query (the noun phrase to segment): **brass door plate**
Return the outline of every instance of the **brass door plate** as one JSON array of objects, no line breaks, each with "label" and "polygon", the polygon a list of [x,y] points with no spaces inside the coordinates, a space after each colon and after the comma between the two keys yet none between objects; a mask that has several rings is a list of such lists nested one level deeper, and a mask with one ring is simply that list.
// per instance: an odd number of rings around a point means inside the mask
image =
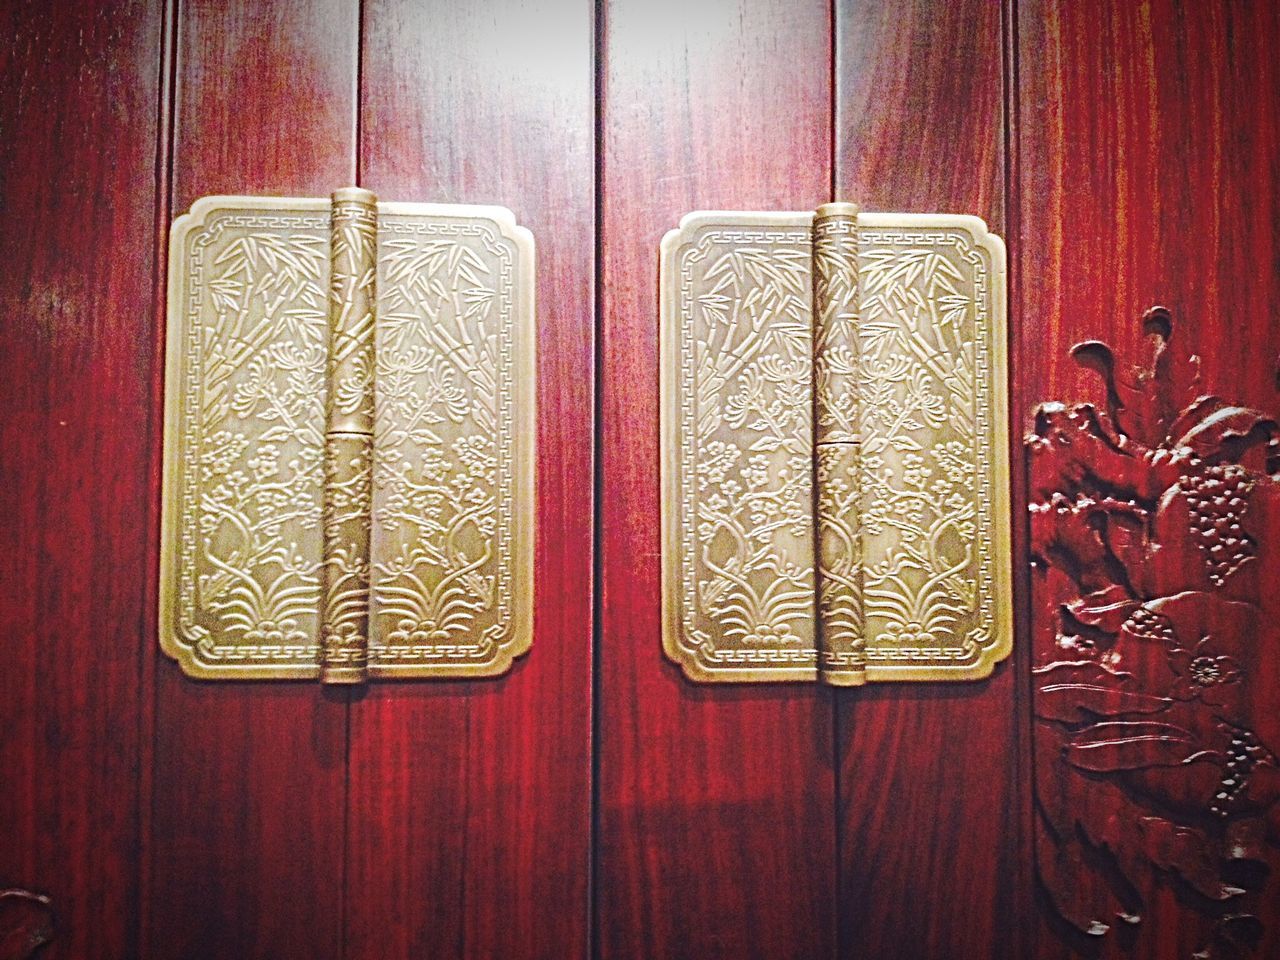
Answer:
[{"label": "brass door plate", "polygon": [[161,647],[192,676],[229,679],[314,678],[346,684],[370,677],[486,676],[504,672],[531,645],[533,597],[535,410],[534,247],[532,236],[502,207],[377,202],[370,192],[349,187],[326,199],[206,197],[173,223],[170,241],[160,605]]},{"label": "brass door plate", "polygon": [[1006,349],[1006,274],[1004,243],[973,216],[861,213],[851,204],[828,204],[814,212],[696,212],[662,241],[660,270],[664,650],[690,678],[702,681],[816,681],[849,686],[871,681],[954,680],[985,677],[1010,652],[1012,637]]}]

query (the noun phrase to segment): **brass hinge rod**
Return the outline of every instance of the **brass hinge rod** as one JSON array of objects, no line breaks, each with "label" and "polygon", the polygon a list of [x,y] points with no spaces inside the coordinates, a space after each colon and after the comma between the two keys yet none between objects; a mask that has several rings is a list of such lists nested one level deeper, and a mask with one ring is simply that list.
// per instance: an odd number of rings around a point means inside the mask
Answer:
[{"label": "brass hinge rod", "polygon": [[323,513],[324,555],[322,568],[321,681],[327,684],[356,684],[366,680],[369,652],[375,344],[377,217],[377,197],[369,191],[352,187],[333,192],[331,203],[331,275],[328,320],[328,349]]},{"label": "brass hinge rod", "polygon": [[840,686],[860,685],[866,681],[865,641],[863,637],[861,537],[859,511],[861,498],[858,317],[857,204],[845,202],[823,204],[816,209],[812,227],[813,293],[813,376],[814,471],[818,660],[819,679]]}]

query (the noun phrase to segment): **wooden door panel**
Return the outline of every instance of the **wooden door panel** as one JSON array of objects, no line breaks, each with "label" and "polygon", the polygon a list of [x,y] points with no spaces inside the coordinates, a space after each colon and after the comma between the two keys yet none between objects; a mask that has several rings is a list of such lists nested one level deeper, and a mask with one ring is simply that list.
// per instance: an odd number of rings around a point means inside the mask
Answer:
[{"label": "wooden door panel", "polygon": [[[0,406],[0,485],[6,500],[0,531],[0,710],[0,889],[18,888],[50,897],[54,922],[49,958],[110,958],[136,954],[140,839],[138,770],[147,763],[143,721],[148,697],[145,677],[149,539],[154,501],[152,459],[159,416],[152,392],[157,107],[161,72],[162,17],[151,5],[133,4],[107,10],[85,5],[9,8],[3,30],[14,40],[0,45],[0,209],[0,245],[5,269],[0,277]],[[6,895],[0,902],[0,953],[48,925],[50,910]]]},{"label": "wooden door panel", "polygon": [[586,957],[590,776],[594,191],[591,6],[583,0],[476,3],[370,0],[364,10],[360,156],[362,184],[388,199],[498,204],[510,207],[537,242],[538,474],[535,634],[532,649],[503,677],[476,681],[374,685],[352,705],[349,870],[346,903],[350,957]]},{"label": "wooden door panel", "polygon": [[700,687],[662,656],[660,622],[657,244],[692,209],[807,209],[830,197],[831,26],[826,2],[612,0],[603,7],[601,103],[601,523],[596,932],[601,957],[826,957],[834,949],[835,887],[831,699],[829,693],[806,686]]},{"label": "wooden door panel", "polygon": [[[837,692],[837,748],[839,795],[841,957],[1025,957],[1029,948],[1016,918],[1031,909],[1024,860],[1029,793],[1019,743],[1022,649],[1015,644],[1015,653],[986,680],[970,684],[894,684]],[[837,195],[873,210],[967,213],[982,217],[994,232],[1006,237],[1005,46],[1000,6],[980,0],[959,3],[921,0],[905,4],[836,4],[837,93],[835,123]]]},{"label": "wooden door panel", "polygon": [[[1111,405],[1097,365],[1072,362],[1072,344],[1096,338],[1110,345],[1122,380],[1153,355],[1141,317],[1154,303],[1169,307],[1172,329],[1162,372],[1133,392],[1121,382],[1115,390],[1126,406],[1100,427],[1042,419],[1031,452],[1032,496],[1065,498],[1033,527],[1032,630],[1021,638],[1034,656],[1037,778],[1037,863],[1044,902],[1039,940],[1041,956],[1274,956],[1280,949],[1276,846],[1275,722],[1280,694],[1275,655],[1275,483],[1264,479],[1263,447],[1247,453],[1252,490],[1227,512],[1238,511],[1251,567],[1214,569],[1214,531],[1201,538],[1181,474],[1204,477],[1236,460],[1236,444],[1210,423],[1191,442],[1208,463],[1182,463],[1171,477],[1133,448],[1163,443],[1163,419],[1206,392],[1273,417],[1279,412],[1276,351],[1280,201],[1276,178],[1280,141],[1275,108],[1280,81],[1273,50],[1280,20],[1274,5],[1034,2],[1017,4],[1017,348],[1021,361],[1014,408],[1027,417],[1039,401]],[[1247,769],[1233,764],[1231,740],[1244,731],[1263,745]],[[1223,684],[1200,683],[1192,655],[1223,671]],[[1098,436],[1126,432],[1127,452],[1112,457]],[[1200,356],[1201,384],[1187,391],[1188,353]],[[1076,497],[1103,492],[1111,499],[1096,511]],[[1124,671],[1125,700],[1114,699],[1117,671]],[[1252,832],[1269,815],[1271,843]],[[1169,762],[1182,745],[1201,759]],[[1216,646],[1240,648],[1230,662],[1219,660]],[[1144,724],[1161,724],[1158,738],[1143,742]],[[1206,622],[1187,613],[1201,606],[1216,611]],[[1061,427],[1072,444],[1048,442]],[[1253,415],[1237,414],[1234,427],[1255,422]],[[1085,515],[1096,539],[1080,535]]]},{"label": "wooden door panel", "polygon": [[[48,957],[817,957],[1266,957],[1280,952],[1280,759],[1274,544],[1280,533],[1280,448],[1276,300],[1280,290],[1280,71],[1273,54],[1280,13],[1270,4],[1037,0],[829,4],[824,0],[478,0],[157,1],[7,10],[0,117],[0,307],[0,484],[13,508],[0,528],[0,700],[0,885],[49,895],[53,904],[0,897],[0,956],[53,919]],[[504,678],[376,685],[354,693],[299,683],[208,683],[185,678],[154,641],[165,233],[196,196],[218,192],[317,195],[355,181],[390,199],[505,204],[536,234],[539,368],[538,548],[535,644]],[[835,195],[877,210],[976,212],[1009,241],[1017,636],[1014,656],[982,683],[827,691],[799,685],[699,686],[663,658],[660,642],[657,243],[691,209],[806,209]],[[1250,471],[1204,532],[1191,497],[1135,450],[1202,392],[1241,407],[1196,435],[1209,480],[1240,459]],[[1152,358],[1151,330],[1168,343],[1158,374],[1105,388],[1101,347],[1073,361],[1074,343],[1104,340],[1121,376]],[[1033,413],[1043,401],[1116,407],[1110,419]],[[1057,493],[1059,510],[1025,517]],[[1201,753],[1163,763],[1184,742]]]},{"label": "wooden door panel", "polygon": [[[342,935],[343,828],[346,784],[347,695],[307,683],[200,682],[188,678],[158,650],[153,629],[144,639],[156,659],[151,834],[152,869],[147,894],[150,957],[338,957]],[[221,193],[325,196],[354,178],[357,3],[339,0],[229,5],[213,1],[179,3],[175,28],[171,217],[202,195]]]}]

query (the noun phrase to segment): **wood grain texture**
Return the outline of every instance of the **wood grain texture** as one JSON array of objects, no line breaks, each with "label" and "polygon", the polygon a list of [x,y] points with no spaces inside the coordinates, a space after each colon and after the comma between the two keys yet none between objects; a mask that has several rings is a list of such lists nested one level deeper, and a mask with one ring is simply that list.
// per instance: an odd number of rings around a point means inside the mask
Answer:
[{"label": "wood grain texture", "polygon": [[[152,4],[83,4],[56,7],[8,4],[0,15],[0,249],[5,267],[0,280],[0,403],[0,485],[5,497],[0,542],[0,882],[50,896],[56,916],[56,939],[42,956],[89,960],[137,953],[138,769],[146,754],[140,739],[140,663],[151,650],[142,632],[147,581],[145,526],[151,500],[150,444],[157,411],[151,405],[156,112],[161,65],[161,19]],[[19,906],[37,901],[6,896],[0,923],[0,949],[20,955],[49,918],[24,918]]]},{"label": "wood grain texture", "polygon": [[[339,957],[341,926],[347,718],[346,695],[323,693],[316,684],[199,682],[191,680],[159,653],[154,635],[145,639],[156,655],[150,948],[152,958]],[[201,195],[223,193],[325,196],[354,177],[357,8],[354,0],[229,5],[203,0],[179,4],[177,27],[172,211],[176,216]]]},{"label": "wood grain texture", "polygon": [[[1149,357],[1139,316],[1155,302],[1166,305],[1175,319],[1175,343],[1201,357],[1204,391],[1274,414],[1277,409],[1275,346],[1280,326],[1274,306],[1280,293],[1280,131],[1275,106],[1280,94],[1280,72],[1273,57],[1280,16],[1274,4],[1075,3],[1028,0],[1017,5],[1018,100],[1018,265],[1024,278],[1016,304],[1018,353],[1024,359],[1014,409],[1026,415],[1037,400],[1099,400],[1096,375],[1069,360],[1068,351],[1077,341],[1098,338],[1112,345],[1123,371]],[[1041,956],[1108,955],[1142,958],[1188,957],[1211,941],[1209,913],[1168,871],[1140,872],[1120,896],[1132,913],[1137,895],[1143,920],[1135,925],[1110,921],[1117,930],[1101,940],[1073,933],[1045,906],[1038,951]],[[1037,656],[1052,657],[1057,638],[1057,606],[1036,600],[1032,638]],[[1266,931],[1253,956],[1274,956],[1280,949],[1280,919],[1273,891],[1263,921]],[[1254,685],[1254,716],[1276,714],[1277,686]],[[1056,744],[1044,735],[1037,739],[1037,758],[1050,763]],[[1053,596],[1058,587],[1041,577],[1034,583],[1038,599]],[[1133,825],[1118,800],[1109,814]],[[1212,956],[1235,956],[1219,942]]]},{"label": "wood grain texture", "polygon": [[361,162],[362,183],[386,199],[498,204],[510,207],[537,243],[538,471],[535,633],[532,649],[502,678],[465,682],[378,685],[353,707],[347,910],[351,960],[407,957],[586,957],[590,815],[594,181],[591,4],[583,0],[469,3],[369,0],[364,11]]},{"label": "wood grain texture", "polygon": [[834,950],[835,886],[831,700],[828,693],[806,685],[700,686],[689,681],[662,654],[660,624],[657,248],[662,235],[692,209],[809,209],[830,197],[830,24],[827,3],[736,0],[691,4],[669,0],[612,0],[603,6],[602,88],[601,351],[601,621],[599,685],[596,935],[600,957],[828,958]]},{"label": "wood grain texture", "polygon": [[[1025,957],[1015,904],[1028,904],[1019,859],[1026,851],[1021,812],[1029,807],[1029,791],[1021,787],[1017,738],[1018,653],[987,680],[969,684],[896,684],[839,693],[837,704],[839,791],[841,957]],[[996,233],[1005,235],[1004,62],[1000,6],[983,0],[917,0],[904,4],[837,4],[836,194],[873,210],[965,213],[981,216]]]},{"label": "wood grain texture", "polygon": [[[838,704],[840,786],[841,956],[912,957],[1020,957],[1026,954],[1011,907],[1021,899],[1023,837],[1019,812],[1028,791],[1020,789],[1016,731],[1017,655],[983,682],[958,685],[894,685],[842,694]],[[837,193],[870,209],[967,213],[983,217],[994,231],[1004,236],[1004,75],[1001,10],[988,2],[945,3],[920,0],[891,8],[870,4],[841,5],[838,21]],[[904,912],[902,903],[928,904],[921,912]]]}]

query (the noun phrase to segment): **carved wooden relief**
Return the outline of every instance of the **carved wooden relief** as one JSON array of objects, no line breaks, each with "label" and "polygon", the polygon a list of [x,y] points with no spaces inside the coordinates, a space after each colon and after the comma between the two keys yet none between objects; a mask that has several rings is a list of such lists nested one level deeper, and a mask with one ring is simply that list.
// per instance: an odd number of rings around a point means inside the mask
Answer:
[{"label": "carved wooden relief", "polygon": [[1102,404],[1043,404],[1027,439],[1035,622],[1034,657],[1037,859],[1042,885],[1055,914],[1086,941],[1091,937],[1141,936],[1142,909],[1158,884],[1171,887],[1204,939],[1195,957],[1245,956],[1262,929],[1256,914],[1261,898],[1278,896],[1274,879],[1280,830],[1280,708],[1280,430],[1271,416],[1201,392],[1198,358],[1180,350],[1169,312],[1155,307],[1142,318],[1154,346],[1149,364],[1126,378],[1108,346],[1093,341],[1076,346],[1073,357],[1101,374]]},{"label": "carved wooden relief", "polygon": [[0,889],[0,960],[27,960],[53,938],[53,917],[51,901],[48,897],[21,889]]}]

